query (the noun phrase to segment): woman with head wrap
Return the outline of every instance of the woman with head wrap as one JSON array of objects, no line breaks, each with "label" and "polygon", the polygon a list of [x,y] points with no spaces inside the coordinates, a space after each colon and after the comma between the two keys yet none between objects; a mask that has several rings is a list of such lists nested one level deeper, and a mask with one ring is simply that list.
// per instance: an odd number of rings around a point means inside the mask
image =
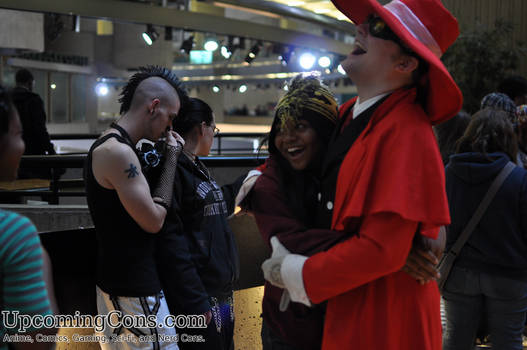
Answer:
[{"label": "woman with head wrap", "polygon": [[[265,241],[273,244],[273,237],[277,238],[289,251],[309,256],[328,249],[337,243],[350,237],[345,233],[316,227],[313,219],[317,199],[319,174],[329,139],[337,124],[337,103],[331,92],[314,75],[299,75],[290,83],[288,92],[278,103],[269,138],[269,157],[262,175],[257,180],[246,203],[254,215],[260,231]],[[307,307],[299,303],[287,303],[288,299],[283,290],[266,282],[262,305],[263,311],[262,340],[264,350],[289,349],[320,349],[324,319],[325,304]],[[427,279],[436,272],[428,269],[429,265],[424,261],[431,258],[426,251],[411,254],[404,271],[412,273],[412,277]],[[420,266],[422,275],[417,275],[412,267]]]},{"label": "woman with head wrap", "polygon": [[[268,244],[272,236],[276,236],[291,251],[311,254],[328,248],[345,237],[343,233],[326,230],[312,229],[317,189],[317,177],[328,141],[335,127],[337,120],[337,102],[329,90],[313,75],[299,75],[290,83],[288,92],[278,103],[269,138],[269,157],[262,175],[257,180],[248,199],[248,205],[253,213],[262,236]],[[284,312],[279,310],[283,289],[277,288],[266,282],[262,305],[263,311],[262,341],[264,349],[320,349],[322,334],[324,307],[318,306],[311,308],[292,302]]]}]

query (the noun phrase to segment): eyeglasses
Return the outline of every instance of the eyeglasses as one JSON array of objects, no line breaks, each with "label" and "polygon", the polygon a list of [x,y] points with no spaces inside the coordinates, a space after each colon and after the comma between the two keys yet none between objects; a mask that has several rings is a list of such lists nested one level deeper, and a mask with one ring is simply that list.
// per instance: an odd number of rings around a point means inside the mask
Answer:
[{"label": "eyeglasses", "polygon": [[396,43],[408,54],[413,55],[413,53],[401,40],[389,27],[384,21],[384,20],[377,16],[372,14],[368,16],[367,21],[369,33],[373,36],[384,40],[388,40],[392,41]]},{"label": "eyeglasses", "polygon": [[212,125],[208,125],[213,131],[214,136],[216,136],[220,133],[220,129],[216,127],[217,126],[210,124]]},{"label": "eyeglasses", "polygon": [[207,123],[203,121],[202,124],[206,126],[211,128],[213,132],[213,135],[216,136],[220,133],[220,129],[216,127],[217,126],[212,124],[212,122],[210,125],[206,124]]}]

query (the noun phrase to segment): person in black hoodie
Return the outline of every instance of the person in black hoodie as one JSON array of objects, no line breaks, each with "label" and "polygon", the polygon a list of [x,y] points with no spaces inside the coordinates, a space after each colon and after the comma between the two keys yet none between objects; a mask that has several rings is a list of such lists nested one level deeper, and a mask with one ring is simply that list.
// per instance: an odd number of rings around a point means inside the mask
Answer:
[{"label": "person in black hoodie", "polygon": [[219,187],[199,158],[209,154],[214,135],[218,131],[211,108],[204,102],[196,98],[191,98],[187,108],[176,117],[173,123],[174,128],[185,140],[183,155],[178,160],[172,205],[159,242],[158,260],[159,268],[162,273],[163,287],[171,313],[175,315],[205,315],[208,328],[184,328],[179,330],[180,338],[179,349],[212,349],[216,350],[233,349],[233,333],[234,317],[232,291],[239,274],[238,253],[233,233],[227,222],[227,217],[234,212],[234,201],[245,177],[245,174],[232,184]]},{"label": "person in black hoodie", "polygon": [[[493,349],[522,349],[522,334],[527,308],[527,170],[517,166],[505,181],[459,254],[447,281],[443,295],[445,302],[447,323],[443,338],[443,349],[473,349],[480,318],[486,317]],[[484,109],[474,115],[465,133],[458,143],[457,154],[451,156],[446,169],[446,187],[452,222],[448,228],[446,250],[451,248],[472,216],[497,175],[508,162],[516,158],[518,144],[512,125],[504,112],[493,109]]]},{"label": "person in black hoodie", "polygon": [[[12,89],[13,102],[19,112],[20,118],[24,132],[23,139],[26,145],[24,155],[52,155],[56,154],[46,127],[46,114],[44,108],[44,103],[40,96],[33,92],[34,78],[31,72],[26,69],[20,69],[15,74],[16,87]],[[20,168],[18,178],[40,178],[51,179],[51,169],[28,169]]]}]

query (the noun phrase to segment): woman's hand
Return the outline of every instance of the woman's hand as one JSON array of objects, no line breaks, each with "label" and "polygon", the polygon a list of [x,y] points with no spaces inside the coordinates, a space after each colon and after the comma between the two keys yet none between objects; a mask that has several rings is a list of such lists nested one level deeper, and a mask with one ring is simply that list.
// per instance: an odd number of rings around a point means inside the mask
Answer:
[{"label": "woman's hand", "polygon": [[434,240],[417,233],[411,250],[408,257],[405,265],[402,270],[423,284],[440,277],[440,275],[436,267],[442,255],[446,241],[446,233],[444,230],[440,230],[438,238]]}]

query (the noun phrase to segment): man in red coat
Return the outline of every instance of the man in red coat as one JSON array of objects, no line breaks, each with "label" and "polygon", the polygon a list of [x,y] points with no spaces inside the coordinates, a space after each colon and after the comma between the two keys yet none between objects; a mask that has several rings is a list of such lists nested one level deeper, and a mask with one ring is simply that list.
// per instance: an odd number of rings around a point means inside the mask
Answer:
[{"label": "man in red coat", "polygon": [[436,283],[420,284],[401,271],[414,239],[422,236],[436,238],[440,226],[450,223],[441,157],[432,131],[432,125],[447,120],[460,110],[462,103],[461,93],[439,58],[459,35],[457,22],[438,0],[394,0],[383,7],[375,0],[333,0],[334,4],[355,23],[359,22],[354,49],[341,64],[357,87],[358,97],[341,106],[338,129],[329,146],[323,169],[317,219],[321,227],[331,221],[331,229],[348,231],[354,237],[310,258],[293,254],[284,255],[284,249],[275,237],[272,241],[275,250],[272,258],[266,261],[262,267],[267,280],[288,290],[292,300],[306,305],[328,301],[322,349],[362,349],[441,350],[441,334],[439,295]]}]

